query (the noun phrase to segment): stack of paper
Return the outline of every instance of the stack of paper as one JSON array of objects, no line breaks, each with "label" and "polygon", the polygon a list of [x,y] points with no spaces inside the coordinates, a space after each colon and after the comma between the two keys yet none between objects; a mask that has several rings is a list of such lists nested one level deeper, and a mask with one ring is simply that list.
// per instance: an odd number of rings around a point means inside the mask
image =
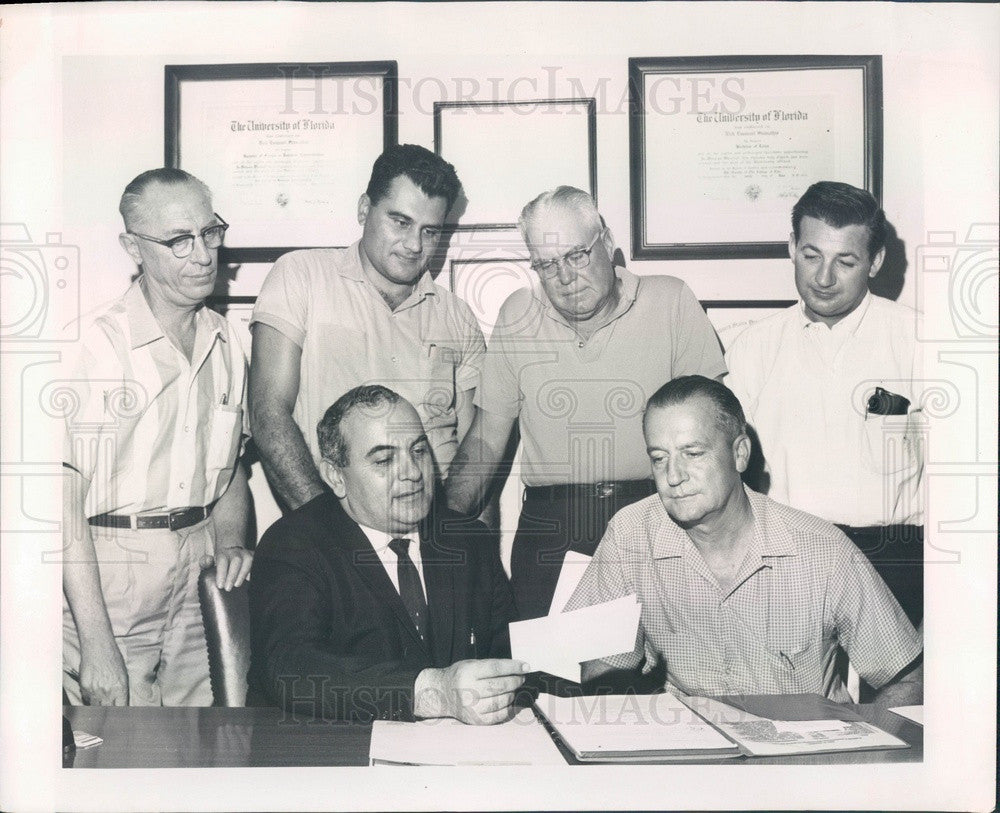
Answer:
[{"label": "stack of paper", "polygon": [[835,720],[805,720],[783,721],[759,717],[712,699],[700,697],[687,697],[685,702],[739,745],[741,750],[749,756],[768,756],[885,749],[909,748],[907,743],[862,720],[851,721]]},{"label": "stack of paper", "polygon": [[542,671],[577,682],[581,680],[580,662],[632,651],[635,645],[641,609],[635,594],[612,601],[573,611],[509,624],[512,657],[526,662],[536,671]]},{"label": "stack of paper", "polygon": [[370,764],[447,765],[567,765],[565,760],[530,708],[521,710],[516,717],[505,723],[491,726],[467,725],[453,719],[439,719],[416,722],[374,721],[369,754]]},{"label": "stack of paper", "polygon": [[739,757],[737,746],[670,694],[644,695],[611,695],[564,698],[542,693],[535,703],[563,741],[581,761],[643,762],[710,757]]}]

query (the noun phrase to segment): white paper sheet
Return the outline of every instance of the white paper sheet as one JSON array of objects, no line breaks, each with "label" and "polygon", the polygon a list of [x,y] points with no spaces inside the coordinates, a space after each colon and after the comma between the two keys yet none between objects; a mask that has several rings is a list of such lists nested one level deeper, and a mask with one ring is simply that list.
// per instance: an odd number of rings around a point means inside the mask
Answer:
[{"label": "white paper sheet", "polygon": [[571,749],[579,755],[622,754],[644,752],[737,751],[733,743],[674,696],[668,693],[653,695],[613,695],[564,698],[542,693],[535,703]]},{"label": "white paper sheet", "polygon": [[924,722],[924,709],[923,705],[911,705],[899,707],[891,708],[889,710],[896,714],[923,726]]},{"label": "white paper sheet", "polygon": [[536,718],[532,709],[523,709],[509,722],[492,726],[467,725],[453,719],[439,719],[416,722],[374,721],[369,756],[371,764],[454,765],[562,765],[567,764],[542,724]]},{"label": "white paper sheet", "polygon": [[512,657],[527,662],[533,670],[545,672],[579,682],[581,662],[631,651],[634,647],[641,609],[635,595],[630,595],[612,601],[564,613],[509,624]]},{"label": "white paper sheet", "polygon": [[562,566],[548,614],[555,615],[560,614],[572,596],[592,558],[593,557],[571,550],[566,553]]}]

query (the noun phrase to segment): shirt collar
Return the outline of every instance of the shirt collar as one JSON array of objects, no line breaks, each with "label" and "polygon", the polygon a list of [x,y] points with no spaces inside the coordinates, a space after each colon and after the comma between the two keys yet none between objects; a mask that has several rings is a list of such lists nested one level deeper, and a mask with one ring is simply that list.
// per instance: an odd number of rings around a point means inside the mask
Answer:
[{"label": "shirt collar", "polygon": [[[131,348],[135,349],[165,337],[164,331],[152,312],[144,293],[144,276],[140,275],[127,291],[123,298],[126,315],[131,333]],[[208,312],[208,305],[202,305],[196,312],[196,348],[199,344],[197,337],[207,331],[223,341],[227,341],[227,335],[220,325],[214,323]]]},{"label": "shirt collar", "polygon": [[[744,486],[744,490],[749,500],[754,523],[752,549],[760,558],[769,557],[791,556],[797,554],[797,544],[788,527],[772,512],[768,498]],[[658,498],[654,506],[656,514],[655,524],[651,529],[653,559],[681,557],[689,550],[696,550],[688,535],[669,517]]]},{"label": "shirt collar", "polygon": [[126,315],[131,333],[131,348],[135,349],[165,336],[162,328],[155,318],[146,300],[143,288],[143,276],[141,276],[131,285],[124,297],[124,304]]},{"label": "shirt collar", "polygon": [[391,541],[396,538],[406,538],[417,544],[415,546],[411,544],[409,550],[411,558],[415,557],[419,552],[420,542],[420,535],[417,529],[410,533],[399,535],[394,535],[365,526],[358,523],[360,529],[365,535],[380,558],[384,558],[384,555]]},{"label": "shirt collar", "polygon": [[[870,305],[872,295],[869,290],[859,304],[853,311],[833,325],[829,330],[841,333],[852,333],[858,328]],[[804,300],[800,299],[798,304],[801,323],[804,328],[814,324],[819,324],[825,326],[822,322],[815,322],[806,315]]]},{"label": "shirt collar", "polygon": [[[349,261],[342,268],[342,276],[349,279],[369,284],[374,287],[365,272],[360,252],[360,239],[347,249]],[[437,287],[429,272],[425,269],[418,279],[407,301],[418,295],[420,299],[428,295],[436,295]]]}]

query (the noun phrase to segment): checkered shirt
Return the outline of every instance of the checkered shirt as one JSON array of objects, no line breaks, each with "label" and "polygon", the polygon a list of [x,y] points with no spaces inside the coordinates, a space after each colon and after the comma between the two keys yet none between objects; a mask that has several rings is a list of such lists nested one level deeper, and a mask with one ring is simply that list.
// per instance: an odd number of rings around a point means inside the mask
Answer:
[{"label": "checkered shirt", "polygon": [[613,518],[566,611],[636,594],[643,608],[634,651],[602,659],[616,669],[651,671],[660,660],[666,661],[666,690],[683,694],[783,694],[817,692],[835,701],[850,702],[834,663],[837,645],[843,646],[861,677],[878,689],[921,654],[923,642],[866,556],[831,524],[747,489],[754,520],[753,544],[729,593],[724,593],[688,535],[669,518],[656,494],[621,510]]}]

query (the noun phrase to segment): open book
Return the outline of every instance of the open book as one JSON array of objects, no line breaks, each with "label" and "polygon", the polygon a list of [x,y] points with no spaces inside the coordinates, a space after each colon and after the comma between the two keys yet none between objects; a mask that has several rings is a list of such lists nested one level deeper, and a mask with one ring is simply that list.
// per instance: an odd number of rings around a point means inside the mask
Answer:
[{"label": "open book", "polygon": [[671,694],[641,695],[610,695],[564,698],[542,693],[536,701],[536,706],[560,738],[580,761],[659,762],[670,759],[719,758],[740,756],[736,745]]}]

